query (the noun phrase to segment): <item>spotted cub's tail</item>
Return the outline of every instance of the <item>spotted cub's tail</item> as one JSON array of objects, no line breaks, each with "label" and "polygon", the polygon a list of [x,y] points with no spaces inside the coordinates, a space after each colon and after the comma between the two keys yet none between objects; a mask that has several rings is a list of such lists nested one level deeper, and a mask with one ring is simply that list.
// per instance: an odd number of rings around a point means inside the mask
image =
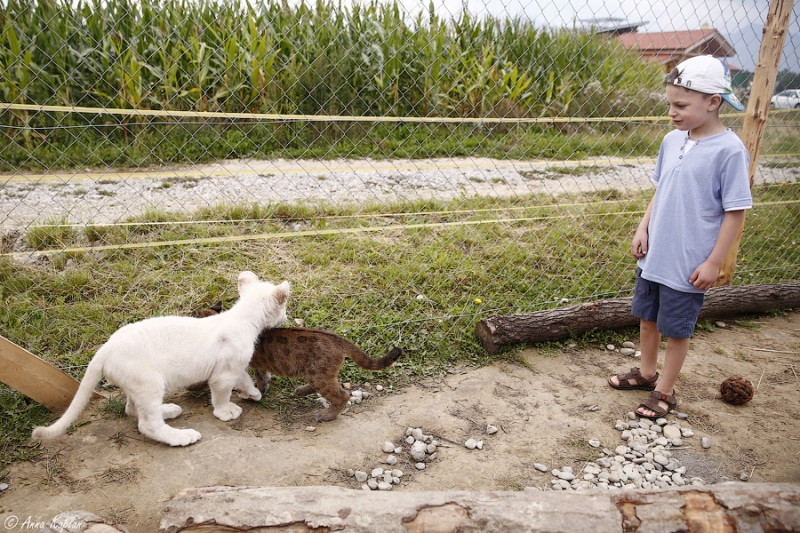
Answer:
[{"label": "spotted cub's tail", "polygon": [[403,354],[403,350],[398,347],[394,347],[387,355],[379,359],[372,359],[359,349],[351,350],[347,355],[356,363],[363,368],[373,371],[384,369],[394,364]]}]

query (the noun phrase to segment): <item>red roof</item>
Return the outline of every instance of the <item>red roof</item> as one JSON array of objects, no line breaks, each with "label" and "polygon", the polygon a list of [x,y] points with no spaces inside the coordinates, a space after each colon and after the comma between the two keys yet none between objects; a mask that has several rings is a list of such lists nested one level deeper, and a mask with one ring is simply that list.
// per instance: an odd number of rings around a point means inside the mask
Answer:
[{"label": "red roof", "polygon": [[627,48],[640,50],[644,59],[661,63],[665,65],[679,62],[689,57],[706,54],[711,54],[718,57],[729,57],[736,54],[734,49],[717,30],[710,28],[706,29],[666,32],[642,33],[633,32],[617,35],[620,42]]}]

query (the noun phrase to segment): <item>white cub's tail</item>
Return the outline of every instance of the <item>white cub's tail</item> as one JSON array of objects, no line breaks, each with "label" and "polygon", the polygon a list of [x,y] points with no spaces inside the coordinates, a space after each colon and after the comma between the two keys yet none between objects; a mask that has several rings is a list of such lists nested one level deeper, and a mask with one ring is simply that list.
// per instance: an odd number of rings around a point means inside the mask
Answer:
[{"label": "white cub's tail", "polygon": [[75,396],[67,409],[60,419],[50,426],[46,427],[42,426],[34,428],[32,435],[32,440],[43,440],[52,439],[64,433],[69,426],[76,420],[78,416],[89,402],[92,396],[94,389],[102,378],[103,370],[102,357],[98,357],[98,353],[88,365],[87,370]]}]

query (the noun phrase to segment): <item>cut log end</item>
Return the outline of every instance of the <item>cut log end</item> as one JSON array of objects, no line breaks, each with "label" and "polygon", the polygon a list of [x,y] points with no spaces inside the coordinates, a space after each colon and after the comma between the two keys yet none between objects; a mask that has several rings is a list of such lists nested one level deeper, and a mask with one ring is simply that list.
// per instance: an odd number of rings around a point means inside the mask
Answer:
[{"label": "cut log end", "polygon": [[492,334],[495,328],[494,328],[489,319],[481,319],[476,325],[475,334],[479,339],[484,349],[491,355],[495,355],[500,351],[500,346],[494,342]]}]

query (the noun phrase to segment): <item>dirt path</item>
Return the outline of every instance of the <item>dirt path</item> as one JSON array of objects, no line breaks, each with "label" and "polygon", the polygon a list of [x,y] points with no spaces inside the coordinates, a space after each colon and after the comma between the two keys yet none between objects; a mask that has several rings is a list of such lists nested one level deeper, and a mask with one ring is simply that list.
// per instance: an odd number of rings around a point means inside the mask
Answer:
[{"label": "dirt path", "polygon": [[[599,347],[593,349],[527,350],[523,353],[530,367],[501,363],[481,369],[454,369],[453,373],[393,394],[378,393],[330,423],[315,424],[309,412],[299,415],[290,425],[282,424],[274,412],[243,401],[244,415],[232,424],[214,419],[206,397],[196,398],[184,392],[175,398],[185,411],[172,425],[198,429],[204,438],[188,448],[170,448],[138,435],[133,419],[103,419],[100,400],[84,413],[82,419],[93,421],[46,445],[46,452],[38,462],[13,464],[5,481],[11,486],[0,497],[0,522],[13,515],[21,521],[40,522],[66,510],[83,509],[126,526],[132,533],[157,531],[160,515],[167,501],[182,488],[219,485],[262,486],[329,485],[357,488],[361,485],[346,474],[348,469],[372,470],[387,456],[380,449],[384,441],[401,442],[408,427],[421,427],[442,442],[437,459],[419,472],[404,458],[397,467],[406,473],[396,490],[518,490],[528,486],[548,487],[553,476],[533,469],[534,461],[551,467],[572,466],[577,472],[599,452],[586,443],[593,437],[612,449],[623,442],[613,424],[635,408],[644,393],[614,391],[605,385],[606,376],[634,365],[633,359]],[[686,477],[700,476],[708,482],[735,480],[745,471],[756,482],[800,482],[800,310],[770,317],[729,322],[729,327],[695,334],[679,383],[679,411],[687,413],[696,436],[686,439],[679,458],[688,469]],[[753,400],[745,406],[733,407],[716,398],[720,381],[733,375],[745,376],[758,388]],[[484,440],[484,450],[467,450],[461,444],[469,437]],[[712,447],[705,451],[699,444],[703,435],[712,438]],[[495,435],[484,434],[487,423],[500,428]]]}]

